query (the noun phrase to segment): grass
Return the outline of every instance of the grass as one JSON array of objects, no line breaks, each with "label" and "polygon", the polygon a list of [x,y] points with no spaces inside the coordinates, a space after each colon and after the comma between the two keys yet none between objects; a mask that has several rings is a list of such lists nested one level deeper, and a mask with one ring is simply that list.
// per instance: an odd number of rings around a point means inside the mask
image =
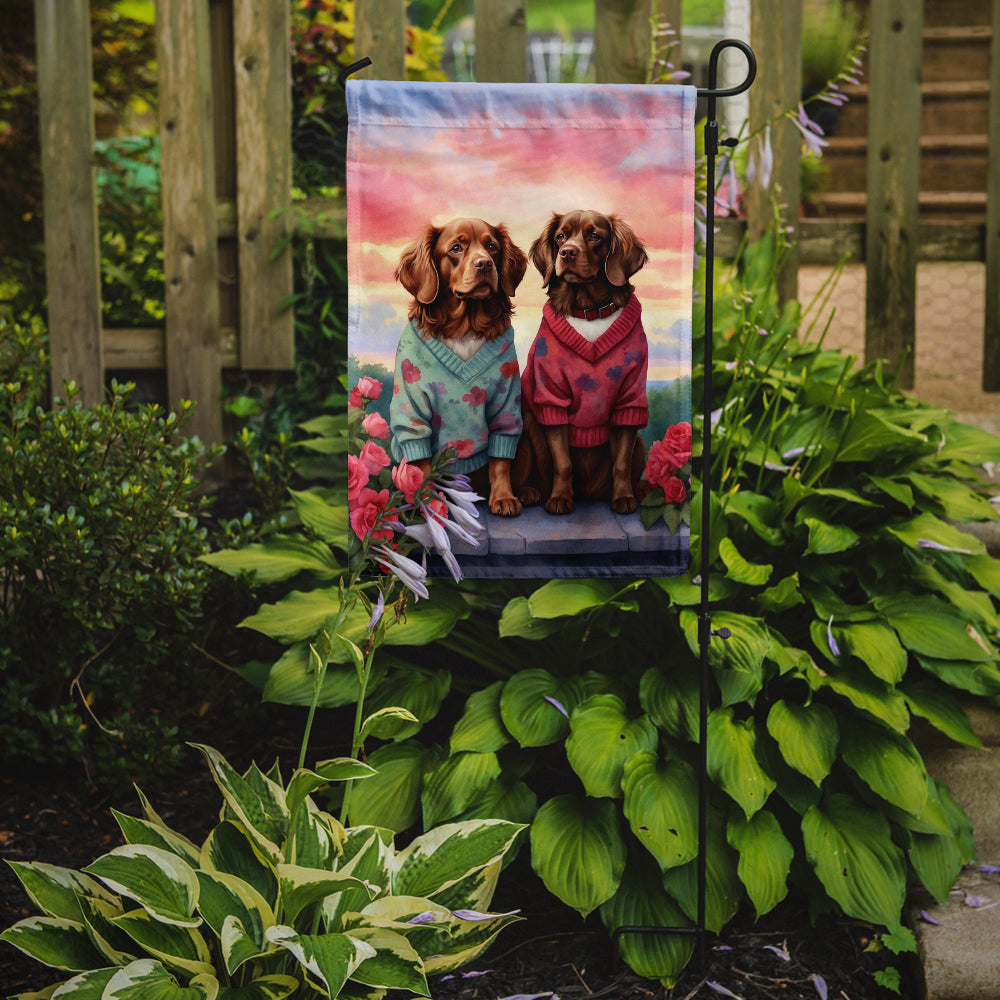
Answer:
[{"label": "grass", "polygon": [[[528,31],[548,31],[562,33],[567,31],[592,29],[594,25],[594,0],[527,0],[526,7]],[[682,6],[684,25],[719,25],[723,24],[724,0],[684,0]]]}]

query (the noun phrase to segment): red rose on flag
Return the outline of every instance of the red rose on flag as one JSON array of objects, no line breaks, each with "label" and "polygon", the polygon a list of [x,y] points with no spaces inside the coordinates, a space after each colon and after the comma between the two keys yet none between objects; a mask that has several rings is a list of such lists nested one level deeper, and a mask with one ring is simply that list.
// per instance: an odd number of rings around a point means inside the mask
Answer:
[{"label": "red rose on flag", "polygon": [[684,502],[687,498],[687,492],[683,481],[676,476],[672,476],[663,484],[664,498],[667,503],[674,503],[679,504]]}]

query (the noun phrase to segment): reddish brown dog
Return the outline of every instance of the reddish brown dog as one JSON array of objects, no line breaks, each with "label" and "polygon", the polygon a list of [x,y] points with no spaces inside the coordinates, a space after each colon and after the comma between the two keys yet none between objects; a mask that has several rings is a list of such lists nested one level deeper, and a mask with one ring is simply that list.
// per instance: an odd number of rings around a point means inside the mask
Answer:
[{"label": "reddish brown dog", "polygon": [[[640,319],[641,309],[629,279],[648,261],[648,253],[631,228],[619,216],[581,210],[554,216],[530,249],[530,258],[543,277],[548,299],[540,331],[529,353],[522,379],[525,407],[525,434],[531,442],[536,480],[549,514],[572,512],[575,499],[608,500],[615,513],[634,513],[645,492],[640,482],[646,452],[637,431],[647,422],[648,406],[645,393],[647,346]],[[536,497],[530,480],[521,494],[526,504]]]},{"label": "reddish brown dog", "polygon": [[[394,277],[413,295],[408,317],[423,334],[445,342],[460,358],[469,359],[483,343],[494,341],[509,328],[513,311],[511,300],[527,269],[527,255],[513,242],[504,224],[492,225],[478,219],[456,218],[442,227],[427,226],[422,234],[404,248]],[[470,476],[475,490],[488,493],[490,512],[505,516],[519,515],[522,506],[511,485],[510,459],[491,457],[485,467]],[[425,476],[431,471],[431,459],[422,459],[416,463]]]}]

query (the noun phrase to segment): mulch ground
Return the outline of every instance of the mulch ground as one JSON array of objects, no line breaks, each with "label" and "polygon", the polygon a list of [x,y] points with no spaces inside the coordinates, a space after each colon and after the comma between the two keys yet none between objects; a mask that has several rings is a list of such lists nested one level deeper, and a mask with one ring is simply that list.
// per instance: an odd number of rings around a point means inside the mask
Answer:
[{"label": "mulch ground", "polygon": [[[742,912],[719,938],[707,937],[703,946],[704,968],[693,962],[672,990],[636,976],[617,957],[595,915],[585,922],[546,893],[523,855],[502,876],[493,908],[502,911],[519,908],[526,919],[502,932],[494,946],[470,967],[447,978],[431,977],[434,1000],[497,1000],[501,998],[651,1000],[686,1000],[732,996],[753,1000],[829,997],[838,1000],[886,1000],[894,995],[875,984],[874,973],[893,964],[904,974],[899,993],[905,998],[919,994],[903,963],[884,952],[868,950],[873,940],[872,928],[853,921],[825,918],[812,927],[802,901],[788,901],[759,923]],[[102,795],[65,776],[7,775],[0,779],[0,859],[35,860],[78,869],[123,841],[110,807],[138,816],[140,807],[133,793]],[[199,755],[192,754],[192,766],[154,790],[146,789],[153,805],[168,824],[196,840],[205,835],[217,816],[220,798]],[[6,944],[0,944],[0,985],[3,995],[39,989],[62,978]],[[0,865],[0,928],[32,914],[32,907],[10,869]],[[238,746],[220,745],[236,765],[241,759]]]}]

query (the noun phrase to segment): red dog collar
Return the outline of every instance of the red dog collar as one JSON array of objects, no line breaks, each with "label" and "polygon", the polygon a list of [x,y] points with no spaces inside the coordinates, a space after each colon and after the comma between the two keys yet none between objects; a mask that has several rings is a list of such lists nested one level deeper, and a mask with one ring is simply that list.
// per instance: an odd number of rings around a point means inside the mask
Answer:
[{"label": "red dog collar", "polygon": [[588,320],[594,320],[610,316],[617,308],[613,302],[599,307],[588,309],[575,309],[571,311],[574,318]]}]

